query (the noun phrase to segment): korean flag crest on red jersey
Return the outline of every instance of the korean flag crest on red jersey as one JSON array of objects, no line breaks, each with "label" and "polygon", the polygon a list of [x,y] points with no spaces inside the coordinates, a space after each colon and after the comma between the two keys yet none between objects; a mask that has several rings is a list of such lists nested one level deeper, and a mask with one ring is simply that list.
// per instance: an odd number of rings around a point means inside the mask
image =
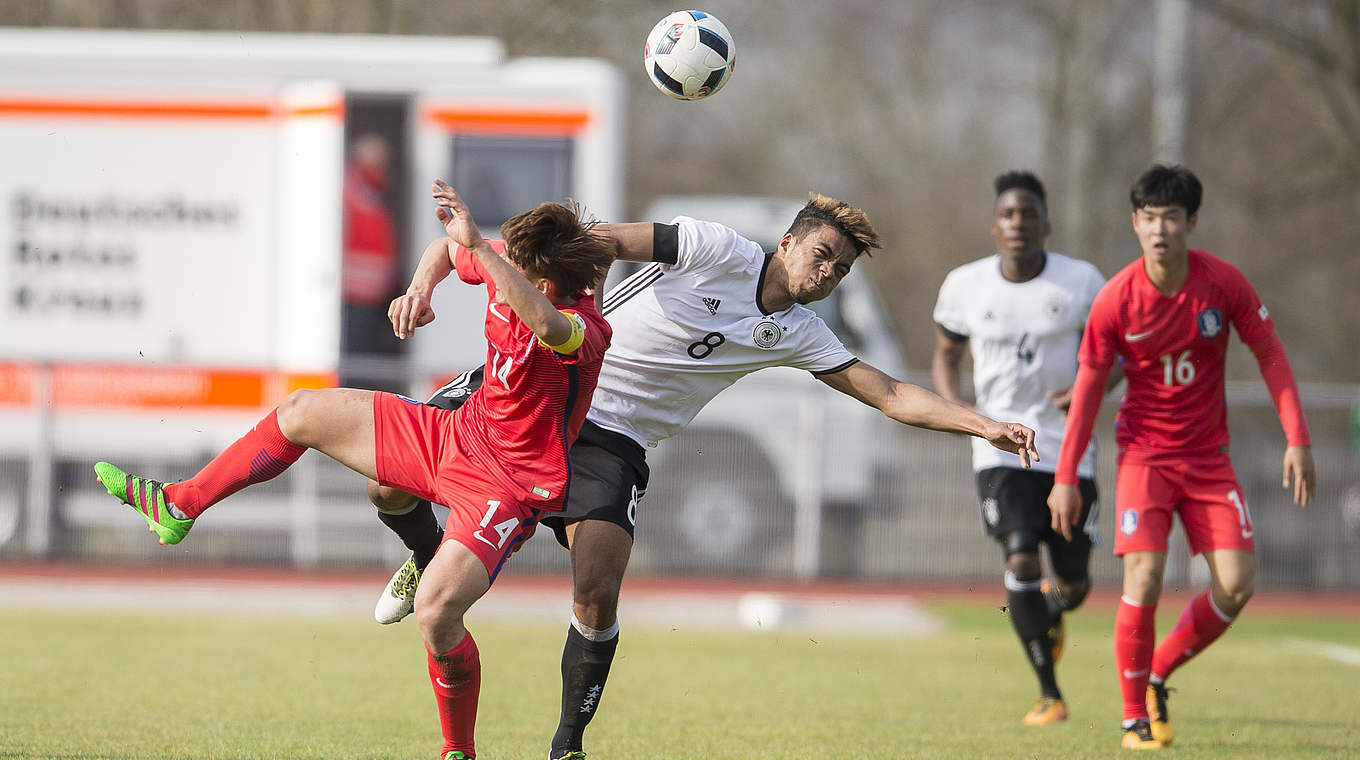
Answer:
[{"label": "korean flag crest on red jersey", "polygon": [[1137,531],[1139,522],[1139,516],[1138,512],[1132,509],[1126,509],[1121,513],[1119,523],[1120,530],[1126,535],[1132,535]]},{"label": "korean flag crest on red jersey", "polygon": [[1197,316],[1197,322],[1199,331],[1202,337],[1209,340],[1214,339],[1222,330],[1224,325],[1223,314],[1219,309],[1213,308],[1202,310]]}]

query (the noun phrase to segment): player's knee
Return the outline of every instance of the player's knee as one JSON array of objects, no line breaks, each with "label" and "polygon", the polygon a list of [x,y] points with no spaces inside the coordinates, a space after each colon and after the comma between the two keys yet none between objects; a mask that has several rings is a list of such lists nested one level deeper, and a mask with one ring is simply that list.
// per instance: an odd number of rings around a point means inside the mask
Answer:
[{"label": "player's knee", "polygon": [[299,389],[291,392],[277,408],[276,418],[280,431],[290,442],[300,445],[309,445],[309,426],[319,395],[318,391],[310,389]]},{"label": "player's knee", "polygon": [[1151,562],[1125,563],[1123,586],[1124,594],[1132,598],[1139,603],[1148,603],[1156,599],[1159,595],[1161,590],[1163,574],[1163,568],[1158,564]]},{"label": "player's knee", "polygon": [[579,621],[588,626],[598,629],[605,629],[612,625],[616,618],[621,579],[596,575],[589,579],[578,578],[573,590],[573,611]]},{"label": "player's knee", "polygon": [[1041,576],[1042,570],[1039,556],[1035,553],[1015,553],[1009,555],[1006,560],[1006,569],[1019,581],[1025,582],[1038,580]]},{"label": "player's knee", "polygon": [[434,652],[446,651],[456,645],[464,631],[462,610],[445,603],[416,603],[415,614],[418,628],[426,645]]},{"label": "player's knee", "polygon": [[1039,538],[1038,533],[1023,531],[1013,531],[1005,535],[1003,543],[1006,555],[1006,567],[1018,580],[1025,581],[1038,579],[1042,573],[1038,554]]},{"label": "player's knee", "polygon": [[1067,609],[1074,609],[1082,604],[1090,591],[1091,585],[1089,578],[1084,578],[1076,580],[1071,580],[1059,578],[1056,585],[1064,600]]},{"label": "player's knee", "polygon": [[290,431],[295,434],[304,416],[305,407],[307,402],[305,396],[312,391],[305,389],[299,389],[291,392],[278,406],[276,410],[276,419],[282,433],[291,440]]},{"label": "player's knee", "polygon": [[1229,592],[1228,598],[1223,606],[1223,612],[1230,617],[1236,617],[1246,605],[1252,596],[1253,590],[1249,588]]},{"label": "player's knee", "polygon": [[1222,588],[1216,601],[1222,609],[1224,614],[1234,617],[1243,609],[1254,593],[1254,581],[1249,577],[1231,581]]},{"label": "player's knee", "polygon": [[369,480],[367,486],[367,492],[369,500],[379,511],[396,514],[402,514],[409,511],[419,501],[416,496],[389,486],[384,486],[375,481]]}]

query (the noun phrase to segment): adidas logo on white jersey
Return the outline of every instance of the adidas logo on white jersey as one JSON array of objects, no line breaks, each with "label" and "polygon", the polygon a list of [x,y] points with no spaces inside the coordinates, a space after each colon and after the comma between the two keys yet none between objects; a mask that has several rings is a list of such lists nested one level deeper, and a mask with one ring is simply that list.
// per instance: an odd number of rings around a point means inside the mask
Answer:
[{"label": "adidas logo on white jersey", "polygon": [[704,297],[702,300],[705,305],[708,309],[711,315],[716,315],[720,304],[720,300],[711,298]]}]

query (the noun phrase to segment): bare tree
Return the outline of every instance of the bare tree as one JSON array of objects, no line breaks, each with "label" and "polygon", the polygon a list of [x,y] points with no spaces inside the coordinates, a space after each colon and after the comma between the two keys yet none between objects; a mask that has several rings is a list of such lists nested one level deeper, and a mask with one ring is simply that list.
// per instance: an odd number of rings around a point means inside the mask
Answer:
[{"label": "bare tree", "polygon": [[1276,189],[1268,199],[1273,202],[1301,203],[1318,194],[1360,188],[1360,0],[1322,0],[1287,4],[1246,0],[1192,0],[1196,7],[1217,18],[1245,36],[1267,44],[1280,55],[1276,69],[1304,94],[1325,129],[1335,153],[1321,161],[1321,170],[1300,183]]}]

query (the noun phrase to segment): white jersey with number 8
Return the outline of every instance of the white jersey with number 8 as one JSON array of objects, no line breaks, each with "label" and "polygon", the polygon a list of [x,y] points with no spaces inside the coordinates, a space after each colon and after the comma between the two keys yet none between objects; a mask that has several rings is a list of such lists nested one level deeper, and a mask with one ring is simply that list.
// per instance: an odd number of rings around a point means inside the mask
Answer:
[{"label": "white jersey with number 8", "polygon": [[678,226],[678,251],[676,264],[653,262],[607,292],[602,313],[615,329],[587,419],[603,428],[618,432],[648,447],[681,431],[714,396],[747,374],[767,367],[788,366],[819,374],[841,370],[857,361],[820,317],[800,303],[771,314],[762,307],[758,295],[770,257],[758,245],[725,226],[678,216],[671,224]]}]

